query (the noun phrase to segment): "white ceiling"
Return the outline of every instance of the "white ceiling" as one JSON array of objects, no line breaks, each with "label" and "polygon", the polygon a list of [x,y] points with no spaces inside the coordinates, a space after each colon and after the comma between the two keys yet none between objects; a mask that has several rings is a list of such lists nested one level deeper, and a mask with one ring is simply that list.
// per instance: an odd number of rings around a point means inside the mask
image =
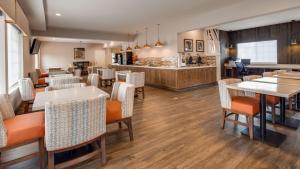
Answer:
[{"label": "white ceiling", "polygon": [[[105,31],[120,33],[135,33],[136,30],[143,30],[144,26],[157,24],[158,23],[163,23],[170,19],[179,19],[189,15],[202,13],[234,4],[245,0],[45,0],[47,24],[48,27],[63,28],[69,28],[82,30]],[[63,15],[59,17],[54,14],[60,13]],[[26,1],[36,1],[34,0],[23,0]]]},{"label": "white ceiling", "polygon": [[287,11],[282,11],[274,13],[261,16],[254,17],[241,20],[216,26],[216,28],[221,30],[228,31],[232,31],[246,29],[264,26],[277,24],[282,23],[289,22],[293,20],[300,20],[300,8],[294,8],[296,9],[285,10]]}]

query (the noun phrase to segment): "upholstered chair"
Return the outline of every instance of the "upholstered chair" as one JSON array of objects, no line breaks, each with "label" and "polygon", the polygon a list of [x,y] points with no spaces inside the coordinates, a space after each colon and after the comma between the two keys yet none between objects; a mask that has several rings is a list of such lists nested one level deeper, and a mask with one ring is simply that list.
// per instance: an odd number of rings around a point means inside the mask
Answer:
[{"label": "upholstered chair", "polygon": [[100,86],[103,86],[103,84],[105,88],[108,85],[112,85],[113,82],[115,77],[114,72],[115,72],[114,69],[98,69],[98,73],[100,78],[99,77],[100,81]]},{"label": "upholstered chair", "polygon": [[116,71],[115,74],[115,81],[118,82],[126,82],[126,79],[127,73],[131,73],[131,71],[129,70],[124,70],[122,71]]},{"label": "upholstered chair", "polygon": [[82,70],[80,69],[75,69],[74,72],[74,76],[79,77],[81,77],[81,74]]},{"label": "upholstered chair", "polygon": [[72,83],[70,84],[65,84],[57,85],[49,86],[45,88],[45,92],[47,92],[51,91],[64,89],[73,88],[85,87],[87,85],[84,83]]},{"label": "upholstered chair", "polygon": [[45,78],[39,78],[38,74],[35,70],[34,72],[29,72],[28,75],[31,79],[33,83],[35,88],[39,87],[43,87],[47,86],[47,84],[45,80]]},{"label": "upholstered chair", "polygon": [[122,127],[122,122],[126,124],[127,125],[127,129],[129,133],[130,141],[133,141],[132,120],[133,111],[134,97],[134,93],[135,87],[131,84],[122,83],[118,82],[115,82],[113,86],[112,95],[111,93],[111,98],[106,104],[106,122],[107,124],[111,124],[118,123],[120,128]]},{"label": "upholstered chair", "polygon": [[49,74],[47,73],[42,73],[40,69],[38,69],[40,68],[36,69],[36,71],[38,75],[39,78],[45,78],[49,76]]},{"label": "upholstered chair", "polygon": [[20,78],[18,82],[20,94],[23,102],[25,106],[24,107],[24,111],[27,112],[28,112],[29,108],[29,105],[32,104],[35,96],[34,87],[32,82],[30,78],[22,78],[21,80]]},{"label": "upholstered chair", "polygon": [[[272,123],[275,124],[276,114],[276,105],[280,103],[280,98],[276,97],[277,96],[267,95],[266,98],[267,105],[270,106],[272,115]],[[250,81],[254,79],[261,78],[261,76],[257,75],[250,75],[248,76],[244,76],[243,79],[245,81]],[[245,95],[248,96],[252,97],[256,97],[257,100],[260,100],[260,94],[251,92],[245,92]]]},{"label": "upholstered chair", "polygon": [[[45,142],[46,148],[48,152],[48,169],[59,168],[63,166],[65,167],[69,167],[75,163],[81,162],[93,157],[101,155],[102,164],[106,163],[105,143],[106,123],[106,98],[104,95],[98,97],[85,100],[68,101],[64,103],[46,103],[45,108]],[[98,148],[94,151],[85,155],[72,160],[67,162],[61,163],[56,166],[55,167],[54,156],[55,153],[63,152],[85,146],[94,142],[99,144],[102,149]]]},{"label": "upholstered chair", "polygon": [[99,75],[94,73],[88,75],[87,84],[93,86],[98,87],[99,85]]},{"label": "upholstered chair", "polygon": [[275,69],[274,74],[280,74],[287,73],[289,71],[285,70],[276,70]]},{"label": "upholstered chair", "polygon": [[76,83],[80,83],[80,77],[73,76],[75,77],[58,77],[50,78],[49,81],[49,86],[53,86],[67,84]]},{"label": "upholstered chair", "polygon": [[126,83],[131,84],[133,84],[135,87],[135,92],[137,95],[141,93],[144,100],[145,96],[145,90],[144,92],[145,81],[145,73],[143,72],[134,72],[132,73],[127,73],[126,79]]},{"label": "upholstered chair", "polygon": [[[231,90],[227,88],[227,85],[240,82],[242,81],[239,79],[226,79],[218,81],[220,98],[221,104],[223,110],[222,113],[222,119],[221,126],[224,130],[225,125],[225,121],[231,121],[235,124],[243,125],[244,126],[248,127],[250,139],[253,140],[253,126],[254,116],[256,116],[259,112],[259,102],[256,98],[252,97],[244,96],[244,92],[243,91]],[[239,115],[245,115],[246,117],[246,123],[239,121]],[[232,115],[235,115],[235,119],[232,119],[228,117]]]},{"label": "upholstered chair", "polygon": [[5,162],[0,162],[0,167],[0,168],[4,168],[11,165],[27,160],[34,157],[39,156],[40,160],[40,168],[44,169],[44,127],[44,112],[37,112],[20,115],[15,116],[11,103],[6,95],[0,95],[0,161],[1,161],[1,154],[6,151],[22,146],[30,144],[35,142],[39,142],[39,151],[10,161]]},{"label": "upholstered chair", "polygon": [[263,72],[262,76],[265,77],[272,77],[277,74],[273,72]]}]

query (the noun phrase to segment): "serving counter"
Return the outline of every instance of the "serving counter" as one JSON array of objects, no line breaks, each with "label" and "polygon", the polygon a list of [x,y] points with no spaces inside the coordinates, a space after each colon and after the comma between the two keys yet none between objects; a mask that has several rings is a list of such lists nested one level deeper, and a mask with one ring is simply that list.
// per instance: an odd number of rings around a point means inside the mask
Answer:
[{"label": "serving counter", "polygon": [[174,90],[179,90],[197,86],[209,84],[212,84],[216,82],[216,66],[210,66],[188,67],[155,67],[147,66],[125,65],[112,65],[113,68],[117,70],[130,70],[133,72],[145,72],[145,83],[148,85],[160,87],[167,88]]}]

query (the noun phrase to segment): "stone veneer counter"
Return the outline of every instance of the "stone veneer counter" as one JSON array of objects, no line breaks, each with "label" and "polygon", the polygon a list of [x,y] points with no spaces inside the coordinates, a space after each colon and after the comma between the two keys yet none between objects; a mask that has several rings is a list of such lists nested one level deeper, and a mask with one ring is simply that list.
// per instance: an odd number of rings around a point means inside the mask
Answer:
[{"label": "stone veneer counter", "polygon": [[145,72],[145,83],[148,85],[160,87],[167,88],[175,90],[179,90],[202,85],[212,84],[216,82],[216,66],[210,66],[188,67],[153,67],[149,66],[127,65],[113,65],[111,66],[117,70],[130,70],[133,72]]}]

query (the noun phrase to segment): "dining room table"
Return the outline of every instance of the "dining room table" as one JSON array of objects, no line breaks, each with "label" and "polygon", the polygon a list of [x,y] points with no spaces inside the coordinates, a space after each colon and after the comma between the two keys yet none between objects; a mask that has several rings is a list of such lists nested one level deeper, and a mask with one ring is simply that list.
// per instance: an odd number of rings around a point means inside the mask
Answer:
[{"label": "dining room table", "polygon": [[283,73],[275,75],[273,77],[285,79],[289,79],[300,80],[300,72],[285,72],[287,73]]},{"label": "dining room table", "polygon": [[61,103],[78,100],[85,99],[93,98],[98,96],[103,95],[108,98],[110,97],[110,94],[94,86],[88,86],[86,87],[80,87],[65,89],[51,91],[45,92],[41,92],[36,94],[34,102],[32,108],[33,111],[40,111],[45,109],[45,104],[48,102],[57,103]]},{"label": "dining room table", "polygon": [[[300,88],[300,80],[292,79],[281,78],[275,77],[264,77],[260,78],[254,79],[251,81],[266,83],[278,84],[289,85],[296,86]],[[284,125],[291,128],[298,129],[298,128],[300,125],[300,120],[298,119],[287,117],[286,116],[284,124],[281,125]],[[297,112],[300,108],[300,93],[298,93],[295,95],[296,101],[296,110]],[[278,116],[275,121],[277,122],[275,123],[281,124],[279,119]],[[266,119],[269,121],[271,121],[271,118]]]},{"label": "dining room table", "polygon": [[[260,95],[260,126],[254,126],[254,138],[257,139],[261,140],[262,142],[275,147],[279,147],[286,138],[286,135],[283,134],[266,128],[266,95],[270,95],[280,97],[280,120],[281,124],[285,123],[285,104],[286,98],[288,98],[295,95],[300,92],[300,87],[295,85],[291,85],[274,83],[270,83],[251,81],[243,81],[245,82],[241,82],[232,84],[228,84],[227,87],[229,89],[245,91],[250,92],[259,93]],[[240,132],[243,133],[241,134],[248,135],[248,129],[246,129]]]}]

